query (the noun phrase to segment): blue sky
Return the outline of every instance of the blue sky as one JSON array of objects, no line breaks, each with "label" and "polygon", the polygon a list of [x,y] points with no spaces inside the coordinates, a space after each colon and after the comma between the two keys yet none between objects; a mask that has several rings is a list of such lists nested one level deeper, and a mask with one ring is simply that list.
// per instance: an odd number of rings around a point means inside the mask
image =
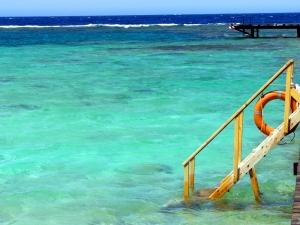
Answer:
[{"label": "blue sky", "polygon": [[145,14],[194,14],[217,13],[240,13],[263,12],[300,12],[300,0],[253,0],[249,1],[241,0],[0,0],[1,5],[0,10],[0,16],[36,16],[83,15],[122,15]]}]

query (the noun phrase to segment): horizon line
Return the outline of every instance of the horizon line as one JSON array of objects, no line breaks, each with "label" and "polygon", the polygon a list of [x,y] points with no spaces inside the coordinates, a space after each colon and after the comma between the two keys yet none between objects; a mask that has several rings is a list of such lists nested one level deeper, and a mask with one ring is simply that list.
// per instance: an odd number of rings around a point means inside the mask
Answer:
[{"label": "horizon line", "polygon": [[162,14],[119,14],[121,15],[116,14],[98,15],[40,15],[28,16],[30,15],[22,16],[1,16],[0,14],[0,18],[15,18],[34,17],[119,17],[138,16],[176,16],[195,15],[243,15],[262,14],[299,14],[300,12],[257,12],[237,13],[231,13],[225,12],[227,13],[186,13]]}]

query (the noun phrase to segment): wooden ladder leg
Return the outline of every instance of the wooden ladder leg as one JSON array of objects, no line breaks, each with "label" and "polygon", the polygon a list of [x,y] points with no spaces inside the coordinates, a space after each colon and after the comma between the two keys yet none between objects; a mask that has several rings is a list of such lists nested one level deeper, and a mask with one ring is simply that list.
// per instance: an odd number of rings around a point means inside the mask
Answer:
[{"label": "wooden ladder leg", "polygon": [[258,182],[255,169],[253,166],[253,168],[249,170],[249,172],[251,183],[252,188],[253,192],[256,202],[260,202],[261,199],[260,192],[258,184]]},{"label": "wooden ladder leg", "polygon": [[189,188],[190,190],[189,184],[190,186],[189,177],[189,164],[188,164],[184,166],[184,184],[183,197],[185,201],[188,201],[190,196]]}]

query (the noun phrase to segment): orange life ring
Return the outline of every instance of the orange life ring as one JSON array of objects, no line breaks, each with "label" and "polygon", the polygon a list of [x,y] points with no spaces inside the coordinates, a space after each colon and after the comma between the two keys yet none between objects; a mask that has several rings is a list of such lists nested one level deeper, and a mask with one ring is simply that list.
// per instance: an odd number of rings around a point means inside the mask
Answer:
[{"label": "orange life ring", "polygon": [[[262,113],[263,111],[264,106],[269,102],[276,99],[280,99],[284,101],[285,101],[285,92],[283,91],[271,91],[262,96],[256,104],[254,108],[254,121],[257,127],[260,131],[268,136],[272,131],[273,133],[274,128],[273,128],[264,122]],[[297,102],[292,97],[291,102],[291,109],[293,113],[297,108]],[[293,131],[292,129],[291,133]]]}]

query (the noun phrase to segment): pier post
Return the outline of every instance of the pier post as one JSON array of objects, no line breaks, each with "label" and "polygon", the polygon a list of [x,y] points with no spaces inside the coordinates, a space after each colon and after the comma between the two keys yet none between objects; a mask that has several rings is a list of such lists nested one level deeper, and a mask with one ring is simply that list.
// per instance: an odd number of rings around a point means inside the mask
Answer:
[{"label": "pier post", "polygon": [[256,32],[256,38],[259,38],[259,29],[257,27]]},{"label": "pier post", "polygon": [[256,37],[253,35],[255,35],[254,32],[254,28],[251,28],[251,32],[250,37],[252,38]]},{"label": "pier post", "polygon": [[300,38],[300,28],[297,28],[297,37]]}]

